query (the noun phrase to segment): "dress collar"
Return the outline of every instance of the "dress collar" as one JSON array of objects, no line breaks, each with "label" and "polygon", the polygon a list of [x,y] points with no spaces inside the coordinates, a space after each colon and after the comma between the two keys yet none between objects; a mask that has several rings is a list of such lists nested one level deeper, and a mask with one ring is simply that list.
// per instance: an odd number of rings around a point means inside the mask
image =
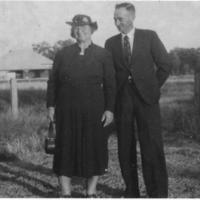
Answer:
[{"label": "dress collar", "polygon": [[[81,49],[78,43],[76,41],[75,45],[76,49],[80,55],[82,54],[80,54],[81,50]],[[85,49],[85,53],[84,54],[94,46],[94,43],[92,41],[89,46]]]}]

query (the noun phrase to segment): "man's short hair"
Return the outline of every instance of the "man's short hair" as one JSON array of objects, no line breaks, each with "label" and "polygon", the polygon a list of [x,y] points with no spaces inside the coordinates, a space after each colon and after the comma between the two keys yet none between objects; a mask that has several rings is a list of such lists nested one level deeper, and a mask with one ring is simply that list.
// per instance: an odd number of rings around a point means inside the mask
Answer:
[{"label": "man's short hair", "polygon": [[135,13],[135,6],[131,3],[127,2],[123,2],[125,3],[116,4],[115,9],[124,8],[125,8],[129,11],[131,11]]}]

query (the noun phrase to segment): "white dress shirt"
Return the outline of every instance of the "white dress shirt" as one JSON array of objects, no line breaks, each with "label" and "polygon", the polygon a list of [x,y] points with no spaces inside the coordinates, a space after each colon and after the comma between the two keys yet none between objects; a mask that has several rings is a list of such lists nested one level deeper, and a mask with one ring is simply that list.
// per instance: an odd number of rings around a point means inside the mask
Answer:
[{"label": "white dress shirt", "polygon": [[132,53],[134,39],[135,31],[135,27],[133,27],[133,29],[128,33],[127,34],[121,33],[122,35],[122,47],[124,43],[123,40],[124,42],[124,37],[127,35],[129,39],[131,50]]}]

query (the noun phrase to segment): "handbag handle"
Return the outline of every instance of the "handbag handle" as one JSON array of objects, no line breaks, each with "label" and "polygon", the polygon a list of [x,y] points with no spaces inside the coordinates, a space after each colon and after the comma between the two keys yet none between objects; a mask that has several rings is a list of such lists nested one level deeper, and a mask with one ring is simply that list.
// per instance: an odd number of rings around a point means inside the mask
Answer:
[{"label": "handbag handle", "polygon": [[56,134],[55,123],[55,122],[50,121],[49,126],[48,137],[50,138],[54,138]]}]

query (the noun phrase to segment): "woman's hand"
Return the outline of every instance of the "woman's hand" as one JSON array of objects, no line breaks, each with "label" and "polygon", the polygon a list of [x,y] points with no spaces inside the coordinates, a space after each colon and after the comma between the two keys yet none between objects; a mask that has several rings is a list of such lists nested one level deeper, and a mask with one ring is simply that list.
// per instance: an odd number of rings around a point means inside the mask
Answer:
[{"label": "woman's hand", "polygon": [[54,122],[55,108],[53,107],[49,107],[48,110],[48,116],[47,114],[48,119],[52,122]]},{"label": "woman's hand", "polygon": [[113,121],[114,117],[113,113],[112,112],[107,110],[107,111],[104,112],[102,116],[101,122],[103,123],[103,127],[106,127],[107,126]]}]

